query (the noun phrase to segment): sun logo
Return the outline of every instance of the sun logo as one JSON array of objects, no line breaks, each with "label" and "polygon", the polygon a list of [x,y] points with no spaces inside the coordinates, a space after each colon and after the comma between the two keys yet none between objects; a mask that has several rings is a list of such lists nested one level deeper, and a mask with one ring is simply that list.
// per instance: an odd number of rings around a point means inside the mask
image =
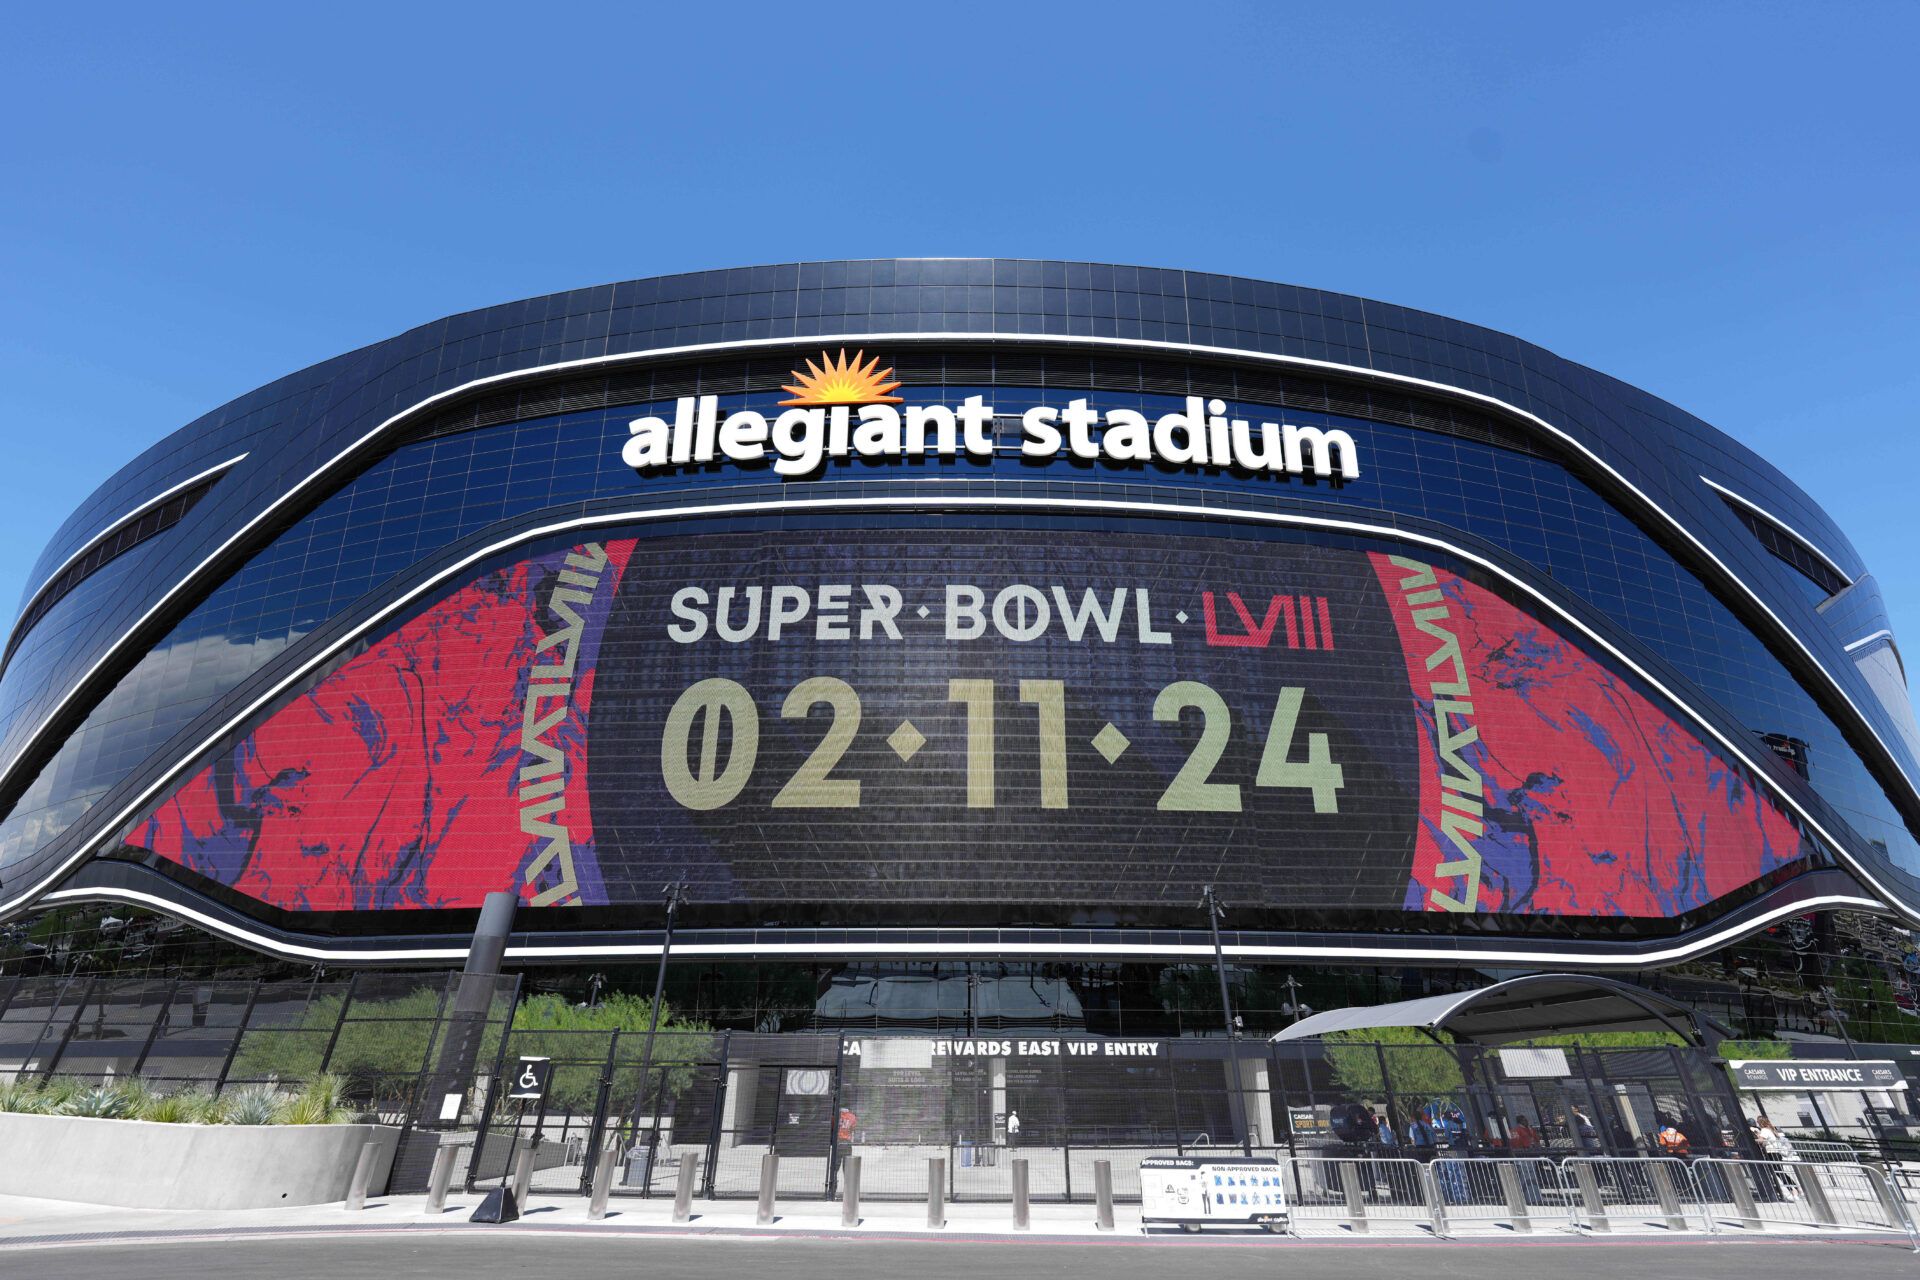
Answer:
[{"label": "sun logo", "polygon": [[791,371],[797,385],[783,385],[782,389],[791,393],[795,398],[779,402],[781,406],[817,406],[887,404],[901,404],[902,398],[886,394],[902,384],[891,380],[893,368],[879,371],[877,358],[862,363],[864,351],[857,351],[850,362],[842,347],[837,362],[824,350],[818,367],[813,361],[806,362],[807,372]]}]

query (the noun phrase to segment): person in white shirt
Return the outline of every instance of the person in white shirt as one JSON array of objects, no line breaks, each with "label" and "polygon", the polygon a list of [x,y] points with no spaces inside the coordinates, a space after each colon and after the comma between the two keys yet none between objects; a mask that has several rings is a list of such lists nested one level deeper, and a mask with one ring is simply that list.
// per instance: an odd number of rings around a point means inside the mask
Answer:
[{"label": "person in white shirt", "polygon": [[[1755,1120],[1753,1127],[1754,1137],[1768,1161],[1784,1163],[1797,1161],[1797,1153],[1790,1139],[1776,1128],[1768,1117],[1763,1115]],[[1784,1170],[1768,1170],[1776,1184],[1775,1191],[1789,1201],[1795,1201],[1799,1197],[1793,1177]]]}]

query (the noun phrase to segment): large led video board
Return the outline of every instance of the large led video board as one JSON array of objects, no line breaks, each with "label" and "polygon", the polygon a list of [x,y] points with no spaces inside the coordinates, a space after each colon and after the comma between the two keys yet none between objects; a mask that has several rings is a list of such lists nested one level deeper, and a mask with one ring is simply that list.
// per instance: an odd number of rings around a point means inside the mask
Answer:
[{"label": "large led video board", "polygon": [[217,751],[122,836],[129,854],[159,858],[270,906],[293,912],[461,909],[508,888],[560,928],[570,907],[656,906],[663,881],[685,879],[695,908],[754,905],[761,921],[800,927],[849,922],[905,925],[954,919],[1190,926],[1200,885],[1215,884],[1244,928],[1293,926],[1317,912],[1669,918],[1709,904],[1809,854],[1797,825],[1737,766],[1568,633],[1414,548],[1120,528],[953,526],[669,533],[608,529],[501,561],[357,645]]}]

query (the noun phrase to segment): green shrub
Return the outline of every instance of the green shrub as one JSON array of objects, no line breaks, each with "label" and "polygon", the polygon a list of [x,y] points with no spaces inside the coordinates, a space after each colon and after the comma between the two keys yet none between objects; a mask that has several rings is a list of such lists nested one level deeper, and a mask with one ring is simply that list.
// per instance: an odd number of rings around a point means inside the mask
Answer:
[{"label": "green shrub", "polygon": [[157,1091],[143,1079],[136,1077],[127,1077],[112,1082],[111,1087],[118,1096],[120,1115],[124,1118],[139,1118],[159,1097]]},{"label": "green shrub", "polygon": [[67,1077],[57,1077],[40,1085],[35,1096],[42,1114],[62,1113],[70,1102],[84,1090],[83,1082]]},{"label": "green shrub", "polygon": [[193,1120],[195,1099],[188,1092],[168,1095],[157,1095],[149,1098],[136,1117],[140,1120],[157,1123],[189,1123]]},{"label": "green shrub", "polygon": [[229,1103],[223,1098],[204,1093],[194,1092],[183,1096],[187,1098],[190,1112],[188,1122],[198,1124],[228,1124]]},{"label": "green shrub", "polygon": [[25,1080],[16,1082],[9,1087],[0,1109],[20,1114],[47,1114],[54,1109],[47,1091],[36,1081]]},{"label": "green shrub", "polygon": [[354,1115],[346,1105],[344,1077],[324,1072],[310,1079],[300,1093],[282,1103],[280,1118],[281,1123],[304,1125],[344,1123]]}]

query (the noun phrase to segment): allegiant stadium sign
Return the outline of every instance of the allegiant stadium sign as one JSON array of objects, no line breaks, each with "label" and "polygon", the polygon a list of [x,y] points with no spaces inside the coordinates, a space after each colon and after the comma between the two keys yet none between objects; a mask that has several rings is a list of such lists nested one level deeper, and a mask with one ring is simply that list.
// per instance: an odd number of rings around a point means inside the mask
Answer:
[{"label": "allegiant stadium sign", "polygon": [[[621,455],[624,463],[640,472],[726,461],[750,465],[771,461],[775,472],[792,480],[815,476],[832,460],[991,456],[995,453],[995,408],[976,394],[955,407],[941,404],[909,405],[889,393],[900,385],[858,351],[850,360],[842,349],[837,360],[825,353],[784,389],[793,394],[775,417],[745,409],[721,417],[716,395],[679,397],[672,422],[651,416],[633,419]],[[1078,459],[1357,479],[1360,473],[1355,441],[1344,430],[1230,418],[1224,401],[1188,395],[1182,409],[1153,419],[1129,408],[1095,410],[1084,396],[1061,406],[1037,405],[1022,411],[1020,454],[1035,458],[1058,456],[1063,450]]]}]

